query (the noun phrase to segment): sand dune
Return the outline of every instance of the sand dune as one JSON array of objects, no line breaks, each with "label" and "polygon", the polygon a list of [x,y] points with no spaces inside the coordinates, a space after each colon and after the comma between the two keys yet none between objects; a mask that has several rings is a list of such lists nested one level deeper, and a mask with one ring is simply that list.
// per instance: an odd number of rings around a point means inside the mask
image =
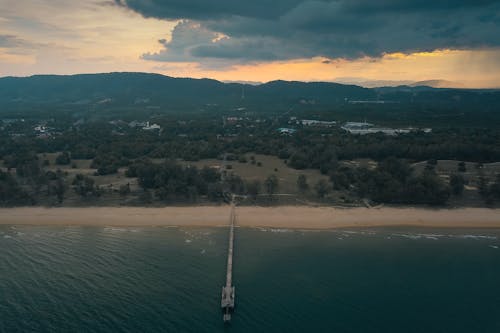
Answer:
[{"label": "sand dune", "polygon": [[[500,228],[500,210],[481,208],[442,209],[437,210],[413,208],[382,208],[378,209],[358,208],[342,209],[338,208],[322,207],[280,206],[282,207],[237,207],[237,224],[241,226],[256,227],[299,228],[322,229],[350,227],[403,226]],[[203,206],[201,207],[167,207],[163,208],[111,207],[81,208],[10,208],[0,209],[0,224],[23,225],[91,225],[114,226],[222,226],[227,225],[229,216],[229,206]]]}]

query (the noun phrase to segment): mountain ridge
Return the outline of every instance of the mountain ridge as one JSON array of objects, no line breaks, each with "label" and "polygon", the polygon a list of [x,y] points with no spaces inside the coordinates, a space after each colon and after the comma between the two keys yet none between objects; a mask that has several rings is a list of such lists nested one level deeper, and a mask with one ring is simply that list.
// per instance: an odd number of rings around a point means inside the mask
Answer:
[{"label": "mountain ridge", "polygon": [[355,85],[330,82],[308,82],[277,80],[256,85],[237,83],[226,83],[212,79],[177,78],[155,73],[127,72],[114,72],[110,73],[65,75],[37,75],[26,77],[0,77],[0,108],[8,111],[38,108],[40,106],[63,107],[81,105],[92,105],[103,104],[116,107],[152,107],[164,109],[187,109],[196,110],[209,105],[232,107],[251,106],[254,110],[265,109],[287,110],[294,105],[329,108],[335,106],[347,104],[351,102],[390,101],[400,103],[438,103],[452,106],[458,103],[473,105],[500,105],[500,90],[476,89],[433,88],[426,86],[408,86],[372,88],[366,88]]}]

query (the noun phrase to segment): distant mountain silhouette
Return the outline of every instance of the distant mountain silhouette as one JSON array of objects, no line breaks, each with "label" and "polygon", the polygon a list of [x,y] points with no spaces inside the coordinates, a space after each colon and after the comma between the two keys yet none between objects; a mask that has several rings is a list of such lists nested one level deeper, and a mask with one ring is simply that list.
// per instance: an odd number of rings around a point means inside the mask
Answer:
[{"label": "distant mountain silhouette", "polygon": [[232,102],[240,100],[244,90],[244,97],[248,100],[275,102],[277,97],[282,101],[305,99],[314,99],[321,103],[328,103],[348,99],[371,98],[375,96],[374,92],[361,87],[344,85],[332,83],[314,83],[275,81],[259,85],[254,85],[235,83],[223,83],[215,80],[207,79],[174,78],[157,74],[135,73],[111,73],[107,74],[87,74],[67,76],[39,75],[24,78],[10,77],[0,78],[0,102],[23,102],[82,103],[86,101],[95,102],[105,100],[128,104],[133,103],[138,100],[147,101],[154,104],[167,105],[172,102],[198,104]]},{"label": "distant mountain silhouette", "polygon": [[369,80],[362,78],[337,78],[336,82],[343,84],[352,84],[368,88],[392,87],[407,86],[416,87],[420,86],[424,86],[436,88],[465,88],[465,85],[459,82],[452,81],[439,79],[435,79],[419,81],[403,80]]},{"label": "distant mountain silhouette", "polygon": [[66,76],[46,75],[39,75],[21,78],[17,77],[8,77],[0,78],[0,111],[36,109],[44,110],[56,107],[70,110],[79,107],[83,108],[89,105],[100,106],[105,110],[106,106],[120,108],[142,108],[147,107],[169,109],[197,110],[209,105],[234,108],[243,104],[257,110],[287,110],[294,105],[322,107],[327,108],[352,101],[372,101],[379,100],[414,103],[469,104],[475,107],[486,103],[491,106],[500,104],[500,92],[495,90],[449,89],[434,89],[431,85],[444,85],[442,80],[421,81],[410,86],[375,88],[365,88],[354,85],[324,82],[274,81],[258,85],[235,83],[224,83],[210,79],[175,78],[157,74],[137,73],[108,73],[106,74],[86,74]]},{"label": "distant mountain silhouette", "polygon": [[426,81],[421,81],[415,82],[409,85],[410,86],[414,87],[419,86],[426,86],[436,88],[465,88],[465,86],[461,83],[452,81],[444,80],[424,80]]}]

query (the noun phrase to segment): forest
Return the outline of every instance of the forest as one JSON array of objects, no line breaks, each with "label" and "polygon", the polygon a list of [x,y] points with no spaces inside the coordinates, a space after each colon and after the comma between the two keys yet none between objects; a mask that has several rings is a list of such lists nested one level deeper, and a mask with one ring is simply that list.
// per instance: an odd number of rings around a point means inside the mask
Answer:
[{"label": "forest", "polygon": [[[427,87],[411,87],[368,89],[329,83],[273,82],[258,86],[227,84],[211,80],[176,79],[155,75],[127,73],[65,77],[43,76],[22,79],[0,78],[0,86],[5,88],[0,92],[0,206],[19,205],[144,204],[223,202],[228,193],[244,195],[249,204],[279,204],[287,194],[299,200],[330,204],[454,205],[479,205],[495,205],[500,199],[498,169],[495,162],[500,162],[500,93],[495,90],[434,89]],[[378,126],[407,129],[393,136],[379,132],[360,136],[342,129],[344,122],[367,122]],[[332,126],[305,125],[304,120],[337,122]],[[238,174],[238,165],[254,165],[253,173]],[[268,156],[278,162],[271,167],[254,156]],[[189,103],[185,103],[192,91],[200,91]],[[114,193],[115,199],[106,202],[109,193]],[[286,169],[286,175],[276,175]]]},{"label": "forest", "polygon": [[[24,129],[9,125],[3,127],[0,154],[3,166],[0,181],[1,205],[63,204],[68,192],[77,195],[81,204],[95,202],[107,191],[95,182],[101,177],[115,177],[122,169],[125,177],[137,180],[140,192],[132,191],[129,185],[123,184],[117,190],[122,199],[136,194],[136,204],[222,202],[228,192],[244,195],[253,203],[272,202],[273,195],[279,188],[279,179],[272,179],[273,170],[263,167],[269,179],[258,181],[244,178],[230,170],[221,171],[207,166],[201,168],[185,166],[185,162],[201,162],[209,159],[221,161],[219,165],[239,163],[260,164],[249,156],[256,154],[274,156],[282,161],[284,167],[296,170],[317,170],[329,180],[308,185],[307,180],[297,178],[297,195],[319,202],[337,202],[328,199],[333,192],[345,193],[353,203],[365,198],[373,203],[413,205],[446,205],[449,198],[462,193],[467,182],[457,169],[447,180],[438,176],[433,167],[439,160],[449,160],[473,162],[479,172],[482,164],[500,161],[500,133],[493,129],[440,128],[428,133],[418,131],[392,136],[382,134],[352,135],[339,128],[314,128],[299,126],[293,135],[284,135],[271,128],[281,126],[280,119],[271,116],[257,123],[247,119],[245,126],[223,125],[221,119],[194,119],[185,122],[172,119],[157,121],[163,126],[161,131],[150,132],[123,125],[119,126],[103,121],[71,126],[47,138],[31,134],[33,125],[23,125]],[[479,193],[487,205],[495,204],[500,198],[500,176],[495,179],[477,179]],[[376,167],[349,167],[346,162],[365,159],[375,162]],[[78,169],[76,161],[89,160],[88,172],[75,173],[69,171]],[[411,164],[423,161],[427,163],[422,173],[414,171]],[[43,158],[47,154],[56,154],[53,162]],[[27,133],[20,136],[11,135],[14,130]]]}]

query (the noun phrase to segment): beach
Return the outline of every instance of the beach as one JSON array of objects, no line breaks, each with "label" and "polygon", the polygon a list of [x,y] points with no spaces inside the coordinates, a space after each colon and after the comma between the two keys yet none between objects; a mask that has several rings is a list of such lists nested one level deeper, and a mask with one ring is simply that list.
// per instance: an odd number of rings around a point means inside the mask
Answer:
[{"label": "beach", "polygon": [[[243,206],[236,209],[238,226],[247,227],[291,228],[296,229],[332,229],[336,228],[408,226],[446,228],[500,228],[500,210],[484,208],[433,209],[415,208],[345,208],[294,206],[262,207]],[[156,208],[134,207],[99,207],[77,208],[48,208],[38,207],[4,208],[0,209],[0,225],[78,225],[101,226],[185,226],[216,227],[228,225],[230,208],[226,206],[191,206],[189,207],[170,207]]]}]

